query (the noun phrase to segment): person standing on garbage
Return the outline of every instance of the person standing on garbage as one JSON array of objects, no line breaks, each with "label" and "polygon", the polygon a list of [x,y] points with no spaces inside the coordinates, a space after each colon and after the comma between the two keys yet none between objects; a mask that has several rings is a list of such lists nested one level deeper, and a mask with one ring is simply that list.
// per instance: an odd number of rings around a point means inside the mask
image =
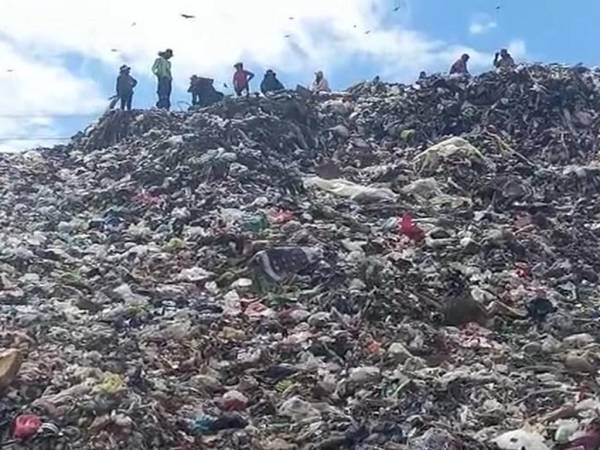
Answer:
[{"label": "person standing on garbage", "polygon": [[192,94],[192,106],[196,106],[200,104],[200,95],[199,78],[197,75],[193,75],[190,79],[190,85],[188,89],[188,92]]},{"label": "person standing on garbage", "polygon": [[450,71],[450,75],[456,74],[465,75],[469,75],[469,72],[467,66],[467,62],[469,61],[470,57],[469,55],[465,53],[451,66]]},{"label": "person standing on garbage", "polygon": [[269,93],[280,91],[285,89],[284,85],[277,79],[276,74],[272,69],[268,69],[265,74],[262,82],[260,87],[262,93],[266,95]]},{"label": "person standing on garbage", "polygon": [[495,54],[494,62],[494,66],[499,69],[504,69],[508,70],[514,68],[516,65],[514,60],[509,53],[507,49],[501,49],[501,51]]},{"label": "person standing on garbage", "polygon": [[315,79],[313,82],[311,89],[314,93],[327,92],[331,92],[328,82],[324,75],[322,71],[317,71],[315,74]]},{"label": "person standing on garbage", "polygon": [[137,85],[137,81],[130,74],[131,67],[124,65],[120,69],[120,73],[117,79],[116,86],[116,94],[120,101],[120,106],[121,110],[126,110],[130,111],[132,108],[132,100],[134,91],[134,87]]},{"label": "person standing on garbage", "polygon": [[157,89],[158,101],[156,105],[159,108],[169,110],[171,105],[170,98],[172,90],[172,81],[171,64],[170,60],[173,56],[173,52],[170,48],[162,52],[158,52],[158,57],[155,61],[152,70],[153,74],[157,77],[157,81],[158,85]]},{"label": "person standing on garbage", "polygon": [[255,76],[252,72],[245,70],[242,62],[238,62],[233,66],[236,70],[233,76],[233,85],[236,95],[239,97],[243,95],[244,91],[246,92],[246,96],[249,96],[250,90],[249,83]]}]

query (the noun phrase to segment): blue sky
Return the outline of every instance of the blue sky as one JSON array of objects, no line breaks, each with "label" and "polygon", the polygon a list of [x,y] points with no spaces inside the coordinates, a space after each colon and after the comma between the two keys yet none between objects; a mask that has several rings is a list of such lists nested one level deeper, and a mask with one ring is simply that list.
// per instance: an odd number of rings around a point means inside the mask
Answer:
[{"label": "blue sky", "polygon": [[[489,71],[494,51],[503,46],[511,48],[517,60],[596,65],[600,1],[579,0],[575,3],[561,0],[301,0],[172,0],[168,2],[149,2],[145,0],[3,0],[3,14],[0,18],[0,91],[0,146],[0,150],[12,150],[52,142],[37,139],[69,136],[83,128],[103,111],[113,90],[116,73],[122,63],[130,64],[140,83],[134,102],[136,107],[149,108],[155,101],[155,83],[149,71],[157,50],[171,46],[176,52],[172,63],[177,83],[172,104],[183,108],[189,96],[185,91],[188,77],[194,73],[215,77],[218,89],[230,79],[233,63],[241,59],[257,74],[256,89],[265,68],[274,68],[287,86],[310,83],[314,70],[323,69],[334,89],[342,89],[358,81],[380,75],[387,81],[411,82],[421,69],[429,72],[444,71],[463,50],[472,53],[472,72]],[[194,14],[197,18],[190,20],[181,19],[180,13]]]},{"label": "blue sky", "polygon": [[[461,42],[474,47],[490,50],[506,41],[517,38],[522,39],[526,44],[528,53],[536,60],[570,63],[574,64],[580,62],[590,65],[598,64],[598,52],[595,43],[600,36],[600,2],[593,0],[577,0],[573,1],[557,0],[419,0],[412,3],[412,24],[420,29],[432,30],[436,37],[449,41]],[[481,35],[473,35],[469,33],[469,22],[480,13],[486,14],[497,23],[497,27],[488,33]]]}]

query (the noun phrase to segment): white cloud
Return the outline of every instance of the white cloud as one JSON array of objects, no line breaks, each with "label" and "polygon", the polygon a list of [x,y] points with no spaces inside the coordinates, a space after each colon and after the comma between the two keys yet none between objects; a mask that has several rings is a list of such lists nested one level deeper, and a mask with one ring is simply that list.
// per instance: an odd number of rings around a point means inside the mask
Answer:
[{"label": "white cloud", "polygon": [[518,39],[512,41],[508,44],[507,49],[512,56],[516,59],[520,59],[524,58],[527,54],[527,50],[526,43],[522,40]]},{"label": "white cloud", "polygon": [[[63,0],[44,1],[34,0],[3,0],[3,13],[0,17],[0,27],[6,35],[21,46],[38,52],[60,56],[68,52],[94,58],[111,67],[117,67],[122,61],[130,64],[139,73],[147,73],[158,50],[169,47],[175,50],[174,71],[178,82],[183,85],[192,72],[212,73],[229,78],[234,61],[243,60],[260,67],[272,66],[309,77],[316,68],[332,69],[359,56],[375,58],[379,63],[400,58],[402,66],[414,73],[426,65],[450,63],[456,56],[449,57],[447,45],[414,31],[391,26],[387,28],[382,25],[391,8],[386,0],[305,0],[296,2],[277,0],[182,0],[167,3],[142,0],[107,0],[99,1]],[[180,17],[180,13],[194,14],[197,19],[187,20]],[[118,54],[110,50],[114,48],[119,49]]]},{"label": "white cloud", "polygon": [[[18,52],[13,46],[0,41],[0,60],[5,67],[0,67],[0,151],[19,149],[48,143],[51,138],[57,137],[60,131],[55,120],[57,115],[85,114],[97,112],[106,102],[101,98],[97,85],[91,80],[76,77],[57,62],[43,59],[30,57]],[[38,136],[46,139],[29,141],[30,136]]]},{"label": "white cloud", "polygon": [[[150,67],[159,49],[174,48],[173,68],[176,83],[181,88],[187,87],[188,77],[193,73],[210,75],[220,81],[229,81],[233,63],[241,59],[259,76],[263,68],[272,67],[308,84],[315,69],[323,69],[328,73],[359,60],[372,65],[375,70],[390,79],[410,80],[421,70],[445,70],[464,51],[471,53],[471,66],[475,68],[489,65],[490,56],[462,46],[452,45],[388,20],[392,10],[388,0],[254,0],[183,0],[164,2],[141,0],[105,0],[99,1],[65,0],[2,0],[3,12],[0,16],[0,61],[15,66],[15,73],[0,75],[0,107],[7,111],[29,114],[40,111],[56,114],[81,113],[98,111],[113,88],[107,81],[122,63],[128,63],[143,84],[151,82]],[[56,120],[43,122],[28,120],[24,122],[0,121],[0,138],[7,133],[56,133]],[[184,20],[179,13],[194,14],[196,19]],[[75,70],[72,60],[83,61]],[[407,0],[404,10],[409,11],[410,4]],[[101,83],[106,91],[101,95]]]},{"label": "white cloud", "polygon": [[479,35],[487,33],[497,28],[497,22],[488,16],[486,15],[478,15],[472,19],[469,28],[469,33],[475,35]]}]

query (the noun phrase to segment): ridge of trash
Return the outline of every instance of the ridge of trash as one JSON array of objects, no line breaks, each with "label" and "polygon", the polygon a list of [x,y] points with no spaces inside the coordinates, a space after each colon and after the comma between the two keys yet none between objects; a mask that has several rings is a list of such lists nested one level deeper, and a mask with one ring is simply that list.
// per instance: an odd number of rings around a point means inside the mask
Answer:
[{"label": "ridge of trash", "polygon": [[357,449],[464,450],[600,449],[598,370],[600,366],[598,285],[600,225],[598,143],[600,128],[600,72],[578,67],[531,65],[470,78],[431,76],[410,86],[366,81],[344,92],[313,96],[299,89],[265,97],[229,99],[210,107],[181,113],[161,111],[110,111],[63,147],[0,156],[0,332],[1,447],[9,449],[160,449],[211,448],[275,450]]}]

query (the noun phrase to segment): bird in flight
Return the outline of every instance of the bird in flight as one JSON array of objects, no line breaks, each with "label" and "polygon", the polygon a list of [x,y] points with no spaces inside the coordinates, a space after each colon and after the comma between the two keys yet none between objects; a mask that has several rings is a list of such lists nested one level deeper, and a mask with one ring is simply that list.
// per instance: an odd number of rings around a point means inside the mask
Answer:
[{"label": "bird in flight", "polygon": [[120,51],[116,48],[112,48],[111,51],[112,52],[118,52]]},{"label": "bird in flight", "polygon": [[134,27],[138,24],[136,22],[132,22],[131,27]]},{"label": "bird in flight", "polygon": [[291,16],[287,19],[292,20],[296,19],[292,16]]},{"label": "bird in flight", "polygon": [[291,36],[291,34],[287,34],[283,37],[288,38],[292,37]]},{"label": "bird in flight", "polygon": [[14,69],[7,69],[6,72],[10,73],[14,72]]},{"label": "bird in flight", "polygon": [[368,31],[365,31],[366,36],[367,35],[371,33],[371,30],[366,30]]},{"label": "bird in flight", "polygon": [[398,6],[394,8],[393,11],[394,12],[396,12],[401,9],[401,6]]},{"label": "bird in flight", "polygon": [[181,13],[183,14],[180,14],[182,18],[187,19],[193,19],[196,17],[193,15],[185,14]]}]

